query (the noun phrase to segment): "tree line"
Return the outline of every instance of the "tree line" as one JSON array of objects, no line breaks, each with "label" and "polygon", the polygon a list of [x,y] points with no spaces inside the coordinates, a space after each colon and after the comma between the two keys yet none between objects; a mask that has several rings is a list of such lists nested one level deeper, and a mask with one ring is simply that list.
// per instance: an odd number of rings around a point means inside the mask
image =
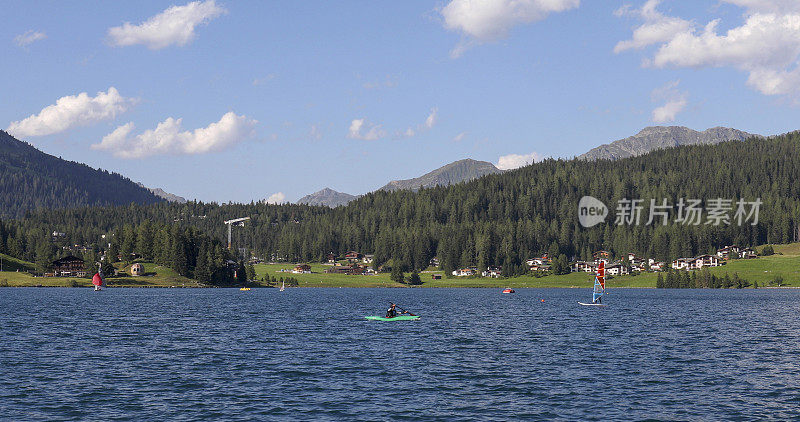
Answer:
[{"label": "tree line", "polygon": [[127,265],[137,260],[142,260],[173,269],[179,274],[212,285],[225,285],[240,284],[255,278],[255,271],[242,261],[236,262],[233,257],[219,239],[213,238],[194,227],[182,227],[174,224],[154,223],[146,220],[135,226],[127,224],[116,228],[100,236],[98,242],[90,243],[87,250],[78,252],[71,248],[75,245],[67,235],[63,240],[48,231],[36,230],[20,231],[21,227],[0,222],[0,252],[23,259],[33,261],[41,271],[46,271],[56,258],[71,255],[83,256],[87,271],[95,272],[98,263],[112,264],[120,261]]},{"label": "tree line", "polygon": [[657,279],[656,288],[707,288],[715,289],[726,288],[735,288],[740,289],[750,287],[759,287],[757,282],[752,283],[735,273],[731,276],[726,272],[724,276],[718,276],[712,273],[707,269],[692,272],[669,269],[666,273],[659,273]]}]

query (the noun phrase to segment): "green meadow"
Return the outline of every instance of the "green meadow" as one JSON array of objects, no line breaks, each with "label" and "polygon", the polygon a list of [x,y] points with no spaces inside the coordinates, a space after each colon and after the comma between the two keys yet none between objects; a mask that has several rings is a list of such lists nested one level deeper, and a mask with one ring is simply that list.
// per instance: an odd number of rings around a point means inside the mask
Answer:
[{"label": "green meadow", "polygon": [[[4,255],[0,254],[3,261],[3,270],[0,274],[0,287],[92,287],[91,278],[63,277],[35,277],[26,272],[35,268],[34,264]],[[143,262],[145,269],[145,275],[137,277],[130,276],[129,270],[130,266],[124,266],[121,262],[115,265],[120,271],[121,275],[116,277],[107,277],[106,282],[109,287],[202,287],[197,281],[181,276],[170,268],[156,265],[152,263]],[[13,262],[13,266],[6,264]]]},{"label": "green meadow", "polygon": [[[800,242],[786,245],[774,245],[775,255],[746,260],[733,260],[720,267],[710,268],[710,272],[720,276],[737,274],[750,282],[757,282],[760,287],[777,287],[780,279],[780,287],[800,287]],[[541,277],[527,276],[510,278],[454,277],[434,269],[429,269],[420,273],[423,284],[416,287],[441,288],[453,287],[466,288],[590,288],[593,283],[593,275],[586,273],[572,273],[565,275],[549,275]],[[277,279],[290,277],[298,280],[299,287],[408,287],[407,285],[393,282],[388,273],[370,276],[363,275],[325,274],[324,270],[332,266],[311,263],[312,274],[292,274],[293,264],[256,264],[255,269],[259,281],[266,276]],[[26,272],[35,268],[34,264],[1,254],[3,266],[0,276],[0,287],[42,286],[53,287],[91,287],[90,278],[50,277],[34,277]],[[195,280],[181,276],[172,269],[144,261],[145,275],[140,277],[125,275],[107,278],[108,287],[205,287]],[[658,273],[641,273],[643,274],[612,277],[607,282],[607,288],[655,288]],[[122,274],[129,274],[129,267],[118,262],[117,267]],[[438,280],[431,279],[433,274],[439,274],[443,277]]]}]

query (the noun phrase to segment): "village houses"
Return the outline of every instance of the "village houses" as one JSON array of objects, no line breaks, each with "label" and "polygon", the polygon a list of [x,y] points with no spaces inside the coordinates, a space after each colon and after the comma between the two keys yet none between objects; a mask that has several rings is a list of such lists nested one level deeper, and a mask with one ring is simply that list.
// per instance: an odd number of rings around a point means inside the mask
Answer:
[{"label": "village houses", "polygon": [[481,273],[483,277],[498,278],[502,275],[502,269],[501,267],[489,266],[486,270]]},{"label": "village houses", "polygon": [[292,271],[292,273],[297,274],[309,274],[313,271],[311,271],[311,266],[307,264],[297,264]]}]

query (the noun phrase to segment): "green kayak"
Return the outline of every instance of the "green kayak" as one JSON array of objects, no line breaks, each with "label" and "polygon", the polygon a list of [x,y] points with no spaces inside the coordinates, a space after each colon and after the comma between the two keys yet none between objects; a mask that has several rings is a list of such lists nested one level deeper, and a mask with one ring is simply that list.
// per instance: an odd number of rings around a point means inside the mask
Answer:
[{"label": "green kayak", "polygon": [[364,317],[368,320],[387,321],[400,321],[419,320],[421,316],[404,315],[400,315],[393,318],[389,318],[378,316],[368,316]]}]

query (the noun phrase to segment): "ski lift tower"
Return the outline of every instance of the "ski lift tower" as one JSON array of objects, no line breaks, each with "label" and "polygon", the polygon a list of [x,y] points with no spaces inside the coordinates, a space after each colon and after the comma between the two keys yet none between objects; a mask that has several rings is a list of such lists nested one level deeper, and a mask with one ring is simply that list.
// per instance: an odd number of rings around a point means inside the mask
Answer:
[{"label": "ski lift tower", "polygon": [[225,221],[224,224],[228,225],[228,248],[230,251],[231,247],[231,229],[234,224],[238,226],[242,226],[244,225],[244,221],[249,220],[250,220],[250,217],[242,217],[244,218],[239,218]]}]

